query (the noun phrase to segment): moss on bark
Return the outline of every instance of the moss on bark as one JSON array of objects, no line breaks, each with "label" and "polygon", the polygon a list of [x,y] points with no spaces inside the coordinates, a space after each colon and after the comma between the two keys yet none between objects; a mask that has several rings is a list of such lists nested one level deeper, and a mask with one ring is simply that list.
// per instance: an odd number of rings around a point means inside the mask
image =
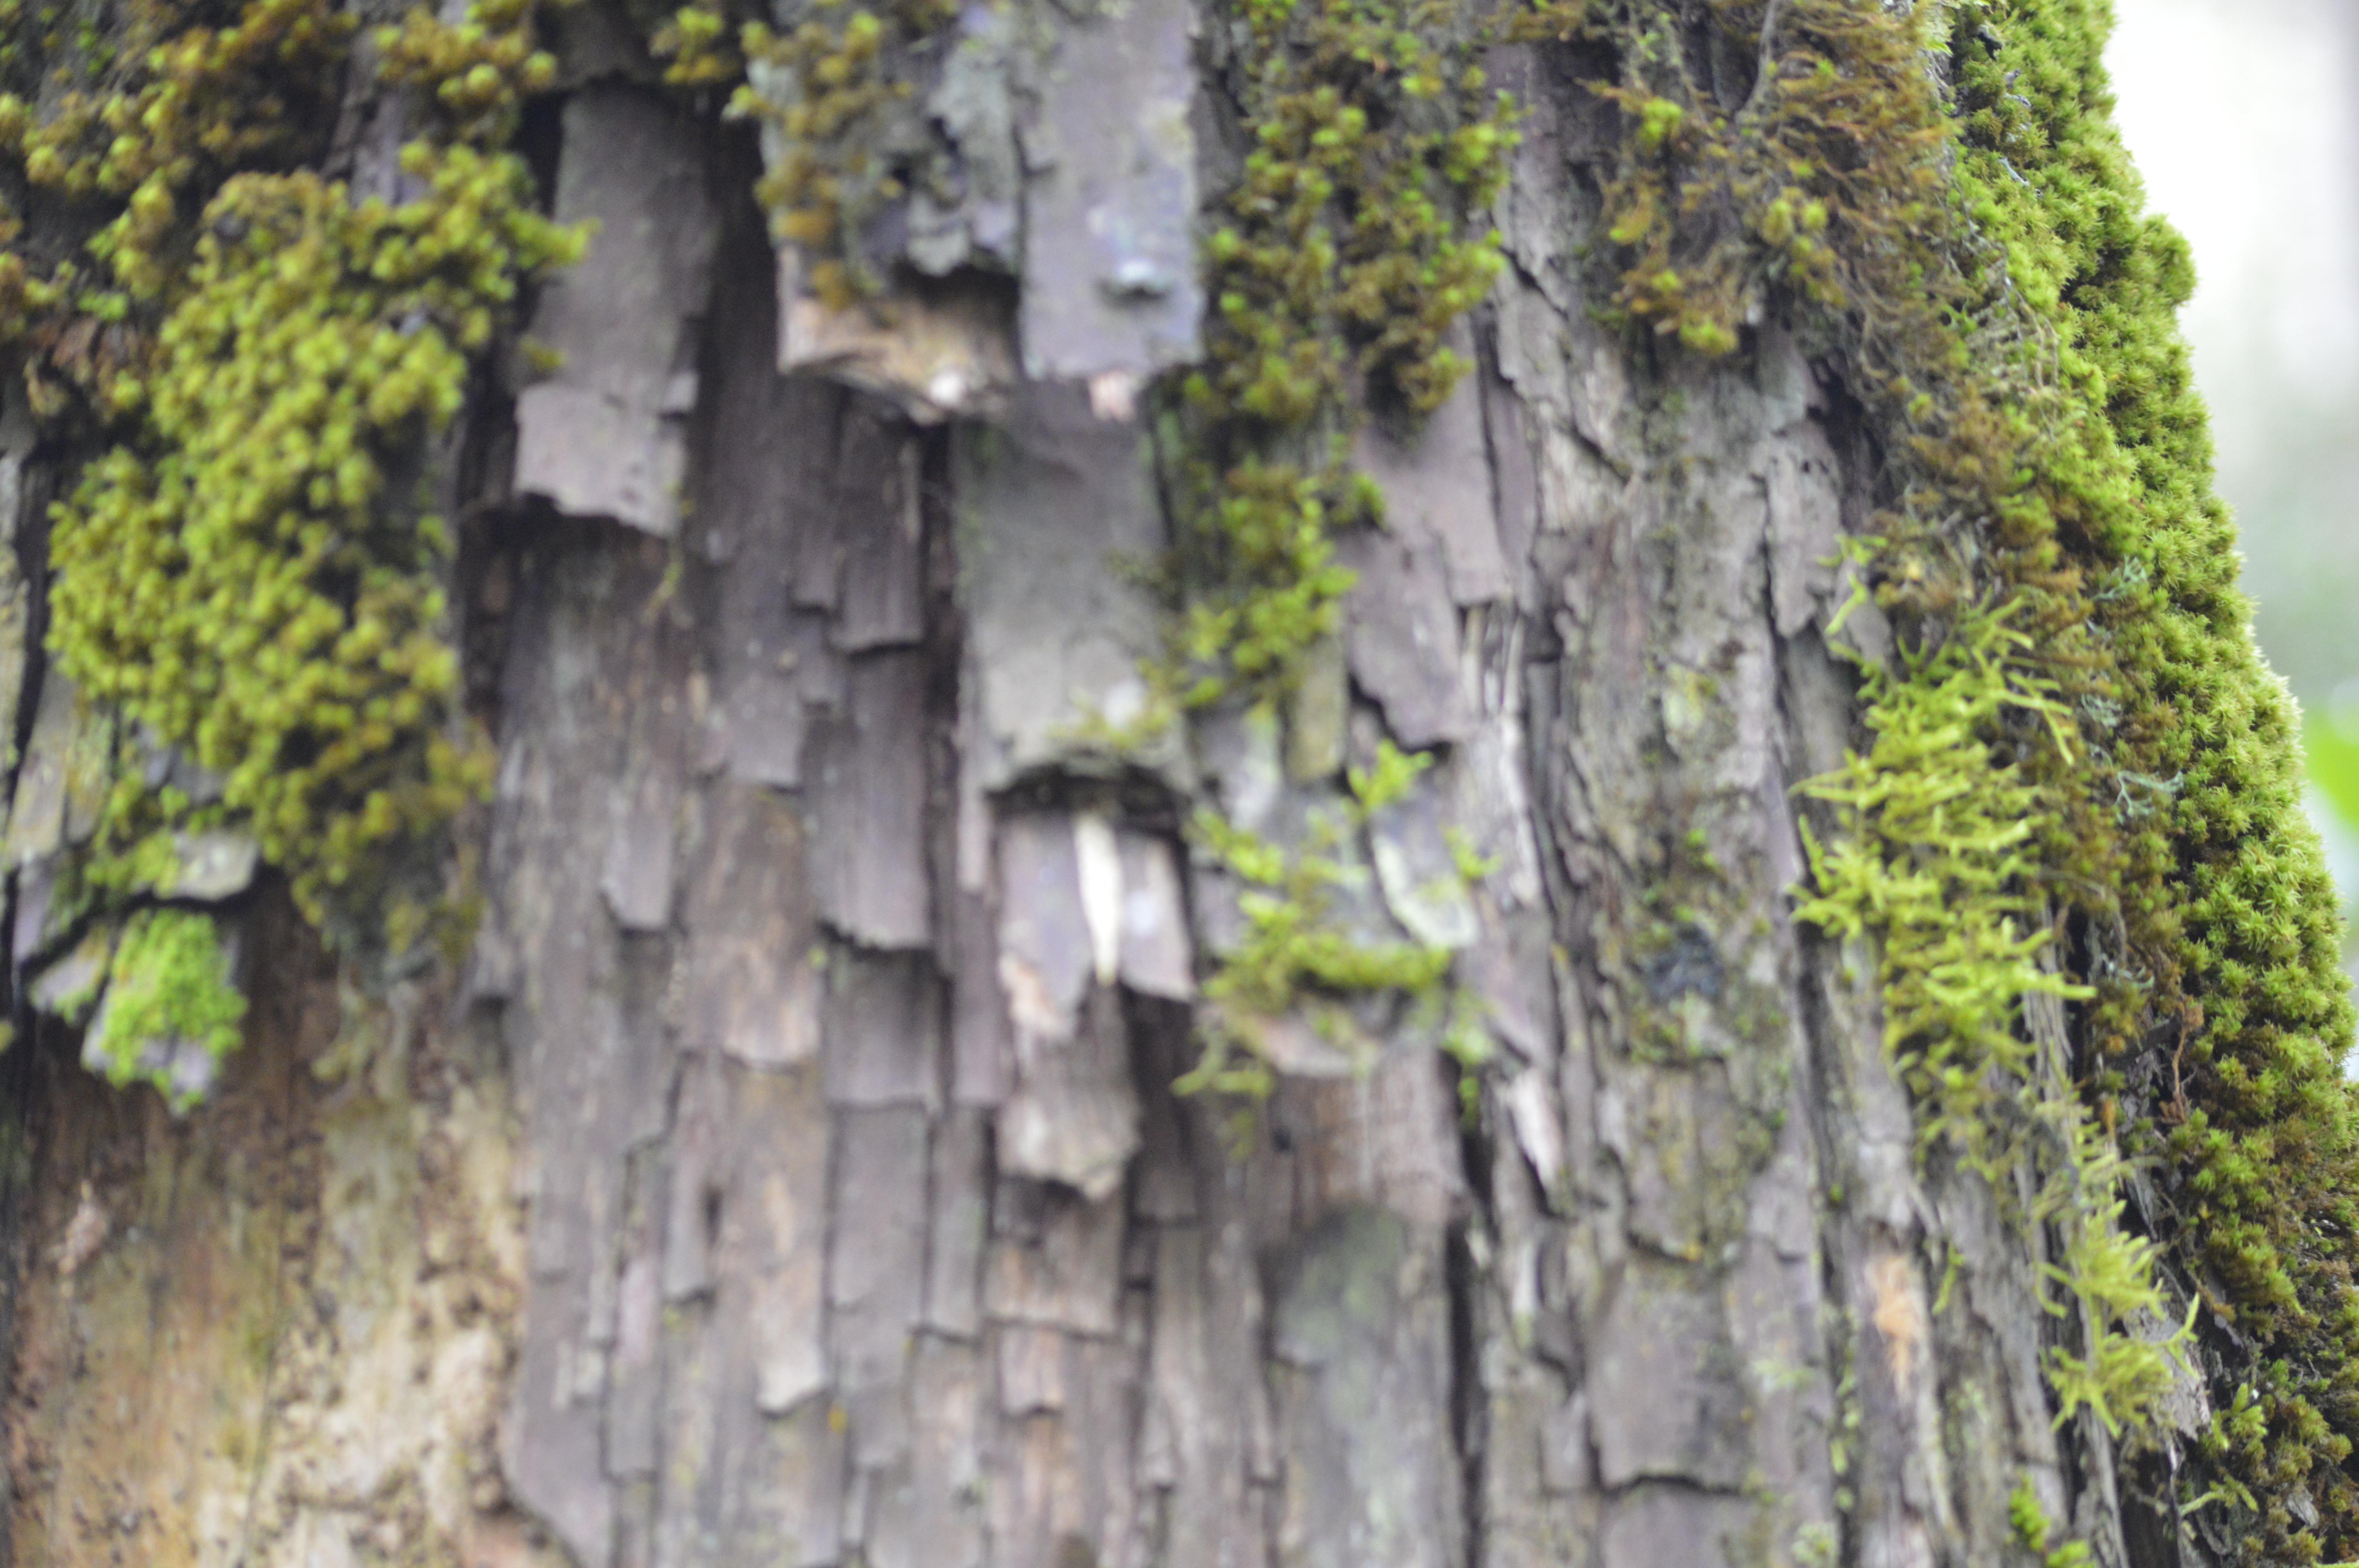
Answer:
[{"label": "moss on bark", "polygon": [[429,447],[460,413],[473,363],[504,327],[521,282],[570,256],[580,242],[538,216],[525,165],[509,150],[522,94],[549,81],[552,63],[533,49],[528,5],[495,0],[452,26],[420,9],[375,38],[380,92],[409,94],[408,200],[363,201],[315,172],[352,64],[353,20],[324,0],[252,0],[223,19],[166,5],[135,7],[112,44],[19,35],[11,65],[25,95],[0,96],[0,155],[12,164],[30,223],[10,220],[5,338],[22,358],[34,410],[67,449],[97,453],[53,515],[50,650],[82,687],[223,780],[218,803],[201,807],[126,763],[82,883],[117,902],[147,892],[172,833],[223,825],[253,833],[310,914],[406,947],[428,918],[416,901],[386,900],[386,861],[423,843],[486,781],[485,762],[460,721],[443,584],[453,541],[423,494]]},{"label": "moss on bark", "polygon": [[[2081,1327],[2049,1366],[2060,1405],[2134,1422],[2161,1365],[2122,1325],[2155,1299],[2151,1261],[2114,1193],[2119,1152],[2161,1158],[2161,1255],[2190,1299],[2219,1416],[2202,1453],[2212,1506],[2239,1511],[2254,1562],[2359,1553],[2359,1312],[2347,1258],[2359,1216],[2359,1140],[2339,1065],[2352,1032],[2324,866],[2299,811],[2290,703],[2256,655],[2174,312],[2191,285],[2184,245],[2150,217],[2106,114],[2104,0],[1965,0],[1897,13],[1875,0],[1551,0],[1505,19],[1505,37],[1610,45],[1626,135],[1604,189],[1613,309],[1665,353],[1728,354],[1776,316],[1813,336],[1867,405],[1889,471],[1865,565],[1908,655],[1865,676],[1866,748],[1821,795],[1842,810],[1846,840],[1821,848],[1812,919],[1881,936],[1896,1054],[1937,1152],[2035,1167]],[[140,896],[144,845],[215,817],[253,830],[316,916],[481,784],[459,731],[440,583],[449,539],[411,483],[523,282],[576,243],[536,217],[511,139],[518,95],[549,80],[523,0],[494,0],[454,27],[419,8],[375,41],[389,84],[410,89],[424,127],[406,163],[423,193],[403,206],[360,204],[313,172],[352,59],[350,24],[327,0],[253,0],[220,15],[158,3],[133,7],[121,38],[68,37],[14,10],[0,59],[0,158],[22,210],[0,221],[0,333],[23,359],[35,411],[99,460],[57,514],[54,651],[82,684],[227,779],[212,817],[134,782],[117,794],[101,839],[118,897]],[[1377,510],[1343,455],[1360,420],[1429,411],[1465,369],[1448,337],[1500,265],[1495,240],[1466,223],[1499,192],[1513,114],[1483,82],[1472,16],[1422,1],[1246,0],[1230,66],[1250,146],[1206,254],[1216,308],[1206,365],[1166,403],[1183,543],[1169,579],[1179,627],[1163,711],[1271,696],[1339,614],[1331,533]],[[839,7],[784,39],[691,5],[654,40],[691,90],[770,70],[792,89],[743,103],[793,144],[766,192],[786,237],[821,250],[822,292],[855,296],[845,235],[897,176],[844,162],[865,118],[903,99],[884,70],[945,18],[919,4],[891,19]],[[1435,989],[1447,960],[1426,949],[1349,952],[1316,928],[1321,867],[1212,824],[1205,837],[1264,898],[1251,946],[1207,994],[1267,1012],[1319,989]],[[2070,1084],[2022,1035],[2021,1003],[2042,991],[2074,1001],[2082,1056]],[[1699,71],[1697,49],[1750,71]]]},{"label": "moss on bark", "polygon": [[[2049,460],[2061,541],[2092,585],[2093,622],[2110,659],[2118,719],[2091,723],[2092,741],[2109,754],[2125,862],[2115,883],[2132,952],[2151,973],[2142,1048],[2170,1056],[2172,1095],[2132,1139],[2167,1160],[2169,1238],[2212,1314],[2216,1405],[2263,1418],[2215,1422],[2210,1454],[2257,1511],[2255,1560],[2304,1562],[2359,1553],[2359,1484],[2348,1465],[2359,1429],[2359,1297],[2353,1293],[2350,1254],[2359,1225],[2359,1151],[2351,1091],[2340,1071],[2353,1029],[2334,897],[2314,833],[2300,812],[2294,708],[2252,642],[2229,515],[2212,492],[2211,440],[2174,316],[2194,284],[2184,242],[2144,209],[2141,190],[2113,124],[2101,54],[2111,15],[2103,0],[2018,0],[1962,6],[1950,34],[1963,124],[1963,187],[1979,227],[2006,245],[2011,274],[2052,320],[2077,395],[2072,436]],[[2315,1529],[2303,1524],[2302,1491],[2319,1511]]]},{"label": "moss on bark", "polygon": [[[1527,27],[1613,45],[1623,74],[1600,89],[1625,110],[1624,153],[1605,192],[1624,319],[1694,352],[1731,351],[1748,325],[1778,315],[1816,337],[1866,402],[1889,469],[1865,564],[1907,651],[1902,668],[1867,672],[1871,750],[1818,792],[1843,806],[1849,842],[1819,855],[1814,918],[1881,935],[1896,1054],[1937,1141],[1976,1160],[2029,1160],[2064,1184],[2100,1252],[2062,1263],[2081,1299],[2087,1353],[2057,1357],[2050,1378],[2066,1411],[2090,1399],[2120,1311],[2079,1286],[2130,1256],[2107,1239],[2113,1150],[2162,1157],[2157,1240],[2194,1314],[2217,1409],[2197,1490],[2240,1515],[2249,1561],[2314,1561],[2359,1550],[2359,1498],[2348,1463],[2359,1425],[2359,1319],[2347,1258],[2354,1226],[2354,1107],[2338,1068],[2352,1032],[2331,887],[2299,803],[2291,705],[2252,644],[2227,514],[2212,492],[2209,439],[2173,316],[2192,286],[2184,243],[2151,216],[2112,124],[2100,54],[2111,17],[2104,0],[1982,0],[1896,14],[1866,0],[1697,7],[1644,0],[1598,0],[1539,11]],[[1995,1142],[2016,1101],[2059,1109],[2020,1032],[2020,1000],[2051,985],[2005,940],[1984,963],[1952,964],[1962,926],[2046,949],[2077,974],[2075,1105],[2101,1138]],[[1758,62],[1739,99],[1723,99],[1692,70],[1698,31]],[[1913,832],[1915,806],[1943,786],[1953,795],[1940,836]],[[1995,702],[1946,701],[1974,666],[2007,690]],[[1937,718],[1957,727],[1962,752],[1900,744]],[[1919,929],[1927,892],[1949,905],[1940,927]],[[2156,1382],[2129,1351],[2122,1390]],[[1978,844],[1965,827],[2019,824]]]}]

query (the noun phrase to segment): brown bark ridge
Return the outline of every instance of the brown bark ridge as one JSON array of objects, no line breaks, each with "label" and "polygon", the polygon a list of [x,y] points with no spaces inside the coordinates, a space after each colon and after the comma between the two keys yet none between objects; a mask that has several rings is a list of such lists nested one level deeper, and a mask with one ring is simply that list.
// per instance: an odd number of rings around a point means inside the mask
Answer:
[{"label": "brown bark ridge", "polygon": [[[8,1547],[18,1563],[1114,1568],[1513,1568],[2027,1563],[2007,1519],[2019,1484],[2107,1563],[2178,1562],[2175,1549],[2128,1551],[2102,1431],[2052,1426],[2033,1257],[1977,1184],[1926,1174],[1883,1047],[1873,964],[1791,924],[1803,823],[1790,786],[1840,762],[1854,713],[1831,638],[1843,535],[1864,521],[1870,454],[1843,393],[1775,333],[1734,361],[1665,373],[1594,323],[1576,255],[1594,215],[1595,104],[1542,53],[1504,49],[1493,66],[1531,112],[1499,218],[1513,266],[1468,330],[1476,370],[1413,436],[1364,439],[1390,522],[1344,545],[1358,575],[1343,637],[1308,663],[1283,725],[1228,713],[1110,769],[1084,740],[1090,719],[1134,705],[1158,633],[1134,568],[1168,533],[1136,386],[1193,351],[1196,190],[1230,155],[1202,103],[1189,0],[1141,0],[1061,29],[1021,94],[962,90],[967,195],[906,241],[935,276],[882,325],[806,299],[750,203],[751,156],[602,56],[593,12],[571,20],[553,181],[558,215],[603,222],[588,259],[545,292],[533,329],[564,366],[476,418],[449,478],[477,524],[462,567],[466,645],[500,767],[481,843],[484,918],[464,966],[357,993],[266,892],[242,895],[250,1036],[207,1105],[185,1119],[84,1076],[57,1020],[11,1054]],[[1199,800],[1280,841],[1386,739],[1438,759],[1415,795],[1374,820],[1336,914],[1368,937],[1450,945],[1500,1047],[1470,1111],[1430,1034],[1404,1026],[1364,1062],[1301,1041],[1257,1117],[1179,1095],[1200,979],[1234,938],[1234,892],[1180,830]],[[17,535],[0,689],[29,736],[8,828],[17,962],[36,991],[49,965],[43,873],[90,819],[76,770],[96,718],[28,657],[46,471],[13,425],[0,489]],[[1467,898],[1440,896],[1457,840],[1490,862]]]}]

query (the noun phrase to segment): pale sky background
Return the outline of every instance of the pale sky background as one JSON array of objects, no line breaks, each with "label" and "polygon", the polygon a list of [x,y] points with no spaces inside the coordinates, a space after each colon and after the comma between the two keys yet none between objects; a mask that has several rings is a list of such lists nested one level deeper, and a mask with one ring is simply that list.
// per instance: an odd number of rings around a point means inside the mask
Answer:
[{"label": "pale sky background", "polygon": [[2197,261],[2199,290],[2183,317],[2218,441],[2222,491],[2240,516],[2263,645],[2309,705],[2326,706],[2337,692],[2359,703],[2359,5],[2351,0],[2116,0],[2117,27],[2109,55],[2123,132],[2146,178],[2151,202],[2190,238]]},{"label": "pale sky background", "polygon": [[[2261,645],[2307,708],[2359,725],[2359,0],[2115,0],[2116,31],[2107,57],[2116,90],[2118,123],[2145,178],[2151,201],[2190,240],[2199,288],[2182,318],[2218,445],[2220,491],[2238,514]],[[2359,826],[2337,822],[2314,804],[2347,908],[2359,886]]]},{"label": "pale sky background", "polygon": [[2191,239],[2200,264],[2200,290],[2184,320],[2209,385],[2224,453],[2251,445],[2270,405],[2286,397],[2344,398],[2359,384],[2359,106],[2350,0],[2116,0],[2117,27],[2108,59],[2117,90],[2119,123],[2146,177],[2151,200]]}]

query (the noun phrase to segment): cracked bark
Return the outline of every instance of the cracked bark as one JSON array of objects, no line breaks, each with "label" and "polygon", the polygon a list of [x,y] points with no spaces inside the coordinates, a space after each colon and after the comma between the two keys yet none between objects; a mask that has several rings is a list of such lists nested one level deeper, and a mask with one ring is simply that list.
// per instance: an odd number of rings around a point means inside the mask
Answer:
[{"label": "cracked bark", "polygon": [[[14,1561],[981,1568],[1647,1568],[1661,1563],[1980,1564],[2012,1561],[2006,1498],[2022,1479],[2108,1563],[2178,1562],[2163,1534],[2128,1554],[2106,1450],[2049,1420],[2034,1256],[1971,1180],[1923,1174],[1881,1044],[1872,963],[1792,925],[1802,821],[1790,786],[1840,760],[1854,714],[1831,637],[1839,537],[1861,524],[1875,457],[1840,390],[1773,333],[1725,365],[1664,372],[1592,323],[1580,270],[1595,112],[1544,56],[1505,50],[1492,73],[1532,108],[1502,222],[1514,267],[1468,330],[1478,371],[1415,437],[1364,440],[1392,528],[1345,544],[1361,574],[1346,636],[1313,658],[1283,731],[1233,716],[1111,776],[1078,737],[1136,697],[1152,622],[1125,567],[1164,538],[1146,442],[1121,389],[1185,354],[1201,299],[1139,280],[1184,255],[1202,146],[1186,156],[1189,9],[1169,2],[1075,29],[1073,59],[1010,107],[953,72],[939,100],[973,174],[967,209],[928,215],[929,271],[1021,254],[1021,287],[880,341],[835,339],[761,239],[744,146],[709,142],[573,37],[556,186],[560,215],[605,214],[603,249],[545,298],[539,325],[568,367],[474,428],[492,484],[461,583],[473,673],[501,749],[475,951],[457,971],[352,998],[267,892],[247,895],[258,1022],[212,1105],[183,1122],[81,1076],[58,1020],[6,1059],[16,1109],[8,1503]],[[1375,824],[1368,879],[1339,909],[1364,935],[1451,944],[1503,1050],[1471,1119],[1430,1040],[1401,1027],[1355,1072],[1303,1045],[1241,1150],[1222,1109],[1169,1090],[1192,1060],[1188,1007],[1233,895],[1172,830],[1200,798],[1279,836],[1385,738],[1436,754],[1424,794]],[[73,770],[89,720],[25,653],[44,472],[10,426],[0,500],[25,548],[0,592],[0,705],[28,738],[6,839],[23,979],[47,965],[43,870],[87,827]],[[1462,907],[1420,895],[1449,862],[1447,825],[1495,863]],[[1110,103],[1150,105],[1156,157],[1081,135]],[[1023,246],[1004,236],[1021,162],[995,135],[1037,152]]]}]

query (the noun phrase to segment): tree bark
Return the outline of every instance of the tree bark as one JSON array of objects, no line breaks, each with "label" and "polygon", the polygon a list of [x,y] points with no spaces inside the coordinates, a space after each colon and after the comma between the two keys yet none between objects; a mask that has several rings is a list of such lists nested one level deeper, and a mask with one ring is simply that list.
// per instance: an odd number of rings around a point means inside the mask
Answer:
[{"label": "tree bark", "polygon": [[[2180,1563],[2180,1535],[2093,1418],[2055,1424],[2038,1258],[1980,1178],[1926,1162],[1886,1050],[1874,955],[1795,925],[1810,778],[1841,765],[1858,718],[1841,637],[1879,652],[1839,557],[1875,504],[1878,454],[1851,390],[1773,328],[1724,361],[1665,357],[1598,323],[1584,253],[1616,124],[1554,45],[1500,46],[1489,70],[1527,109],[1498,222],[1511,266],[1462,333],[1475,369],[1419,427],[1360,438],[1387,521],[1341,541],[1357,585],[1280,716],[1231,707],[1112,762],[1090,727],[1136,702],[1159,612],[1136,568],[1169,543],[1157,432],[1137,388],[1196,351],[1196,211],[1240,157],[1209,61],[1226,20],[1181,0],[1139,0],[1125,12],[1050,20],[1008,133],[969,120],[962,266],[901,293],[886,322],[812,298],[765,235],[750,138],[687,114],[582,10],[566,13],[561,89],[535,123],[560,219],[600,221],[589,256],[542,291],[530,329],[564,363],[514,395],[484,387],[441,470],[469,524],[455,591],[473,702],[497,739],[496,793],[460,838],[479,860],[482,920],[463,958],[363,987],[265,881],[231,900],[253,1012],[211,1098],[187,1116],[83,1072],[75,1027],[41,1011],[44,876],[87,830],[89,714],[20,633],[4,678],[28,737],[9,831],[21,1036],[10,1054],[7,1550],[15,1563],[996,1568],[1498,1568],[2030,1563],[2009,1509],[2019,1486],[2104,1564]],[[1336,917],[1364,940],[1445,944],[1497,1047],[1468,1100],[1430,1023],[1397,1011],[1358,1058],[1304,1031],[1277,1044],[1277,1087],[1249,1119],[1221,1097],[1180,1095],[1201,982],[1239,940],[1238,887],[1186,828],[1200,805],[1295,846],[1386,741],[1435,760],[1415,792],[1343,842]],[[5,458],[18,607],[37,603],[54,460],[16,426]]]}]

